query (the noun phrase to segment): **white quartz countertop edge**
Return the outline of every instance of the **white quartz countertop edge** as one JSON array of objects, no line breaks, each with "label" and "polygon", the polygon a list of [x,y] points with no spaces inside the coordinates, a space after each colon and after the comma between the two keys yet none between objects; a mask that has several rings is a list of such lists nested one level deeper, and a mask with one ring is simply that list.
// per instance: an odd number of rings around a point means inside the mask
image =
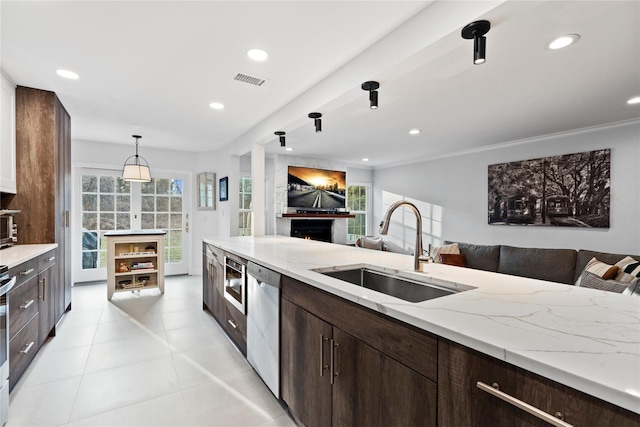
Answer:
[{"label": "white quartz countertop edge", "polygon": [[[411,271],[414,257],[280,236],[270,236],[261,238],[242,237],[202,240],[298,280],[450,340],[640,414],[640,298],[631,297],[549,282],[469,269],[433,264],[426,265],[424,274]],[[433,283],[472,290],[419,303],[412,303],[352,285],[310,269],[365,264],[390,269],[405,277],[417,276]]]},{"label": "white quartz countertop edge", "polygon": [[11,246],[11,247],[0,250],[0,265],[7,265],[9,269],[14,267],[30,260],[58,247],[58,243],[53,243],[49,244],[28,244]]}]

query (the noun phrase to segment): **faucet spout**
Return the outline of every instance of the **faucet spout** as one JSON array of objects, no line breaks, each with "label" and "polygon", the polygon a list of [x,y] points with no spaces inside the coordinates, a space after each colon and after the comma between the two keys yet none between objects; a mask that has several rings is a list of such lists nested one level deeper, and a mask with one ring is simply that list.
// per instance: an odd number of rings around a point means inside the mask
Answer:
[{"label": "faucet spout", "polygon": [[414,213],[416,217],[416,238],[414,258],[414,271],[421,271],[421,267],[423,263],[427,262],[427,258],[423,257],[422,228],[422,217],[417,207],[413,203],[402,200],[400,200],[391,205],[380,224],[380,228],[379,233],[383,235],[387,235],[391,216],[396,209],[402,206],[405,206],[411,209]]}]

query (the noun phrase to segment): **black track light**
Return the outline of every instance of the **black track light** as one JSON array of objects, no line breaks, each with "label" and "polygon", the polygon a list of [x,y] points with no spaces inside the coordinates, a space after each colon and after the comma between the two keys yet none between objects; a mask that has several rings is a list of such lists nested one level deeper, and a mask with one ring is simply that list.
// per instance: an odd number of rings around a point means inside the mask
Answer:
[{"label": "black track light", "polygon": [[486,60],[486,37],[483,36],[490,30],[490,22],[485,20],[481,20],[470,23],[463,28],[461,34],[464,39],[474,39],[474,64],[477,65],[483,64]]},{"label": "black track light", "polygon": [[279,137],[280,146],[283,147],[287,146],[286,145],[285,138],[285,134],[287,134],[283,131],[277,131],[273,133]]},{"label": "black track light", "polygon": [[369,91],[370,109],[378,109],[378,94],[377,90],[380,86],[379,82],[373,81],[366,81],[361,86],[362,90]]},{"label": "black track light", "polygon": [[322,125],[321,120],[322,114],[318,112],[311,112],[313,113],[309,113],[308,117],[312,119],[314,119],[315,130],[316,134],[322,131]]}]

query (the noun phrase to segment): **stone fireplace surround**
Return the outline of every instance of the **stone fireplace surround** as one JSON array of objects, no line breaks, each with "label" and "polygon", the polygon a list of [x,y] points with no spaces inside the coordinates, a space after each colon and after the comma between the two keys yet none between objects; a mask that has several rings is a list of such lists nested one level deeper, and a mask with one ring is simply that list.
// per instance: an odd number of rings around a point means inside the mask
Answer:
[{"label": "stone fireplace surround", "polygon": [[[291,224],[292,218],[282,217],[282,213],[296,213],[296,209],[287,207],[287,195],[288,165],[333,170],[339,170],[346,171],[347,168],[345,164],[331,160],[279,155],[275,159],[275,171],[274,176],[276,211],[276,235],[291,236]],[[347,244],[347,218],[333,218],[332,235],[332,242],[339,244]],[[309,214],[308,219],[315,219],[313,215]],[[301,218],[293,218],[296,220],[304,220]]]}]

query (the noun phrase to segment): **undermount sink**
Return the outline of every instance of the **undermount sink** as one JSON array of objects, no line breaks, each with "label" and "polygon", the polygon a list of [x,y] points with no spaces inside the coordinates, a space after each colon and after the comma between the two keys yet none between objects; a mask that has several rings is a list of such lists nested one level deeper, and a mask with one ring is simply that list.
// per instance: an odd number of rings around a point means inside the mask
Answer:
[{"label": "undermount sink", "polygon": [[360,266],[350,266],[343,269],[337,267],[313,270],[322,274],[360,286],[375,291],[411,302],[415,303],[445,296],[460,292],[461,290],[448,288],[430,283],[423,282],[406,278],[384,271],[374,270],[373,268]]}]

